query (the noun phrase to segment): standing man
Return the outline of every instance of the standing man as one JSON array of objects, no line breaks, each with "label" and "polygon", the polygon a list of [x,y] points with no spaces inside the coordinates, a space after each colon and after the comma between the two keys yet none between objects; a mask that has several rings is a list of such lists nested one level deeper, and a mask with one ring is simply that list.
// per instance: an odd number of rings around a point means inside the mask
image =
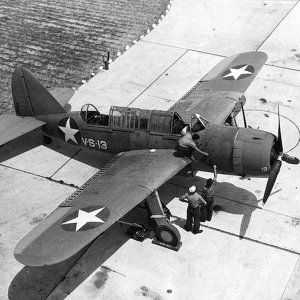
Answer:
[{"label": "standing man", "polygon": [[182,156],[186,156],[193,159],[193,157],[192,156],[194,151],[196,151],[204,155],[205,156],[209,156],[209,154],[203,151],[198,148],[195,142],[196,141],[200,138],[198,134],[194,134],[192,135],[189,133],[187,133],[181,137],[178,141],[178,149]]},{"label": "standing man", "polygon": [[188,203],[187,214],[187,219],[186,224],[183,228],[187,231],[191,231],[193,226],[193,233],[195,234],[203,232],[201,231],[203,230],[199,230],[200,226],[200,208],[201,206],[206,204],[206,201],[196,192],[196,188],[195,186],[191,186],[188,193],[186,193],[179,198],[179,201],[186,202]]},{"label": "standing man", "polygon": [[206,184],[203,189],[201,194],[204,199],[207,203],[207,205],[203,206],[201,206],[201,221],[203,222],[207,221],[211,221],[212,216],[213,212],[214,196],[215,183],[217,182],[217,176],[216,165],[213,166],[214,172],[214,179],[209,178],[206,182]]}]

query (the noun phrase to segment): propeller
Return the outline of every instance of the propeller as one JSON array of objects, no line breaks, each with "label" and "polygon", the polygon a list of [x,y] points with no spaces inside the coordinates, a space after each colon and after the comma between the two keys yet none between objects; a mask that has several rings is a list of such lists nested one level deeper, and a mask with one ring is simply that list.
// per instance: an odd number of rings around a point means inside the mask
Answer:
[{"label": "propeller", "polygon": [[263,204],[265,204],[272,190],[276,180],[281,168],[282,162],[282,160],[288,163],[294,164],[298,164],[299,163],[299,159],[295,157],[293,157],[283,153],[283,147],[281,131],[280,120],[279,105],[278,107],[278,137],[273,149],[274,149],[277,154],[277,159],[273,162],[265,190],[263,198]]}]

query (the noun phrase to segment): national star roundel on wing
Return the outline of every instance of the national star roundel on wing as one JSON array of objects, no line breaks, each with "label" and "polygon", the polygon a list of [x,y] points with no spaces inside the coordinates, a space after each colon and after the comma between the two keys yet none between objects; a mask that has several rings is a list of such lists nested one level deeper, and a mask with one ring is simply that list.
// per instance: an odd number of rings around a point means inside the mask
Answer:
[{"label": "national star roundel on wing", "polygon": [[68,231],[72,231],[74,232],[90,230],[96,228],[105,224],[109,217],[110,213],[106,207],[98,205],[99,206],[92,206],[79,209],[69,215],[62,220],[61,225],[62,229]]},{"label": "national star roundel on wing", "polygon": [[221,78],[225,80],[238,80],[246,78],[254,74],[254,67],[251,65],[245,64],[241,64],[243,65],[238,65],[228,69],[222,73]]},{"label": "national star roundel on wing", "polygon": [[79,128],[76,122],[73,118],[69,117],[65,117],[59,121],[57,126],[59,135],[64,141],[74,145],[79,145],[81,142],[81,136]]}]

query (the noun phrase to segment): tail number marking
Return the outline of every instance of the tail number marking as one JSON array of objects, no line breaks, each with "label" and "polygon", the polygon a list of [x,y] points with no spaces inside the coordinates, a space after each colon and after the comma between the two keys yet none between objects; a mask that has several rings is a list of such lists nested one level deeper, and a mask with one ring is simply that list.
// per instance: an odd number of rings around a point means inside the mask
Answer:
[{"label": "tail number marking", "polygon": [[82,138],[82,142],[83,142],[85,146],[89,146],[93,148],[97,148],[105,150],[108,148],[107,145],[106,141],[100,140],[95,140],[91,138]]}]

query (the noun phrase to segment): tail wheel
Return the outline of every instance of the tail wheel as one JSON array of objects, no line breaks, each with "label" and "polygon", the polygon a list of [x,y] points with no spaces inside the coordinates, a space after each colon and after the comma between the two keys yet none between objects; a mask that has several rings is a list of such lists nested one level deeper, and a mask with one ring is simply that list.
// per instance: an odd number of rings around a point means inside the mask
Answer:
[{"label": "tail wheel", "polygon": [[159,225],[156,230],[158,240],[163,243],[168,244],[175,247],[180,243],[181,237],[179,232],[176,227],[171,224],[168,224],[164,225]]}]

